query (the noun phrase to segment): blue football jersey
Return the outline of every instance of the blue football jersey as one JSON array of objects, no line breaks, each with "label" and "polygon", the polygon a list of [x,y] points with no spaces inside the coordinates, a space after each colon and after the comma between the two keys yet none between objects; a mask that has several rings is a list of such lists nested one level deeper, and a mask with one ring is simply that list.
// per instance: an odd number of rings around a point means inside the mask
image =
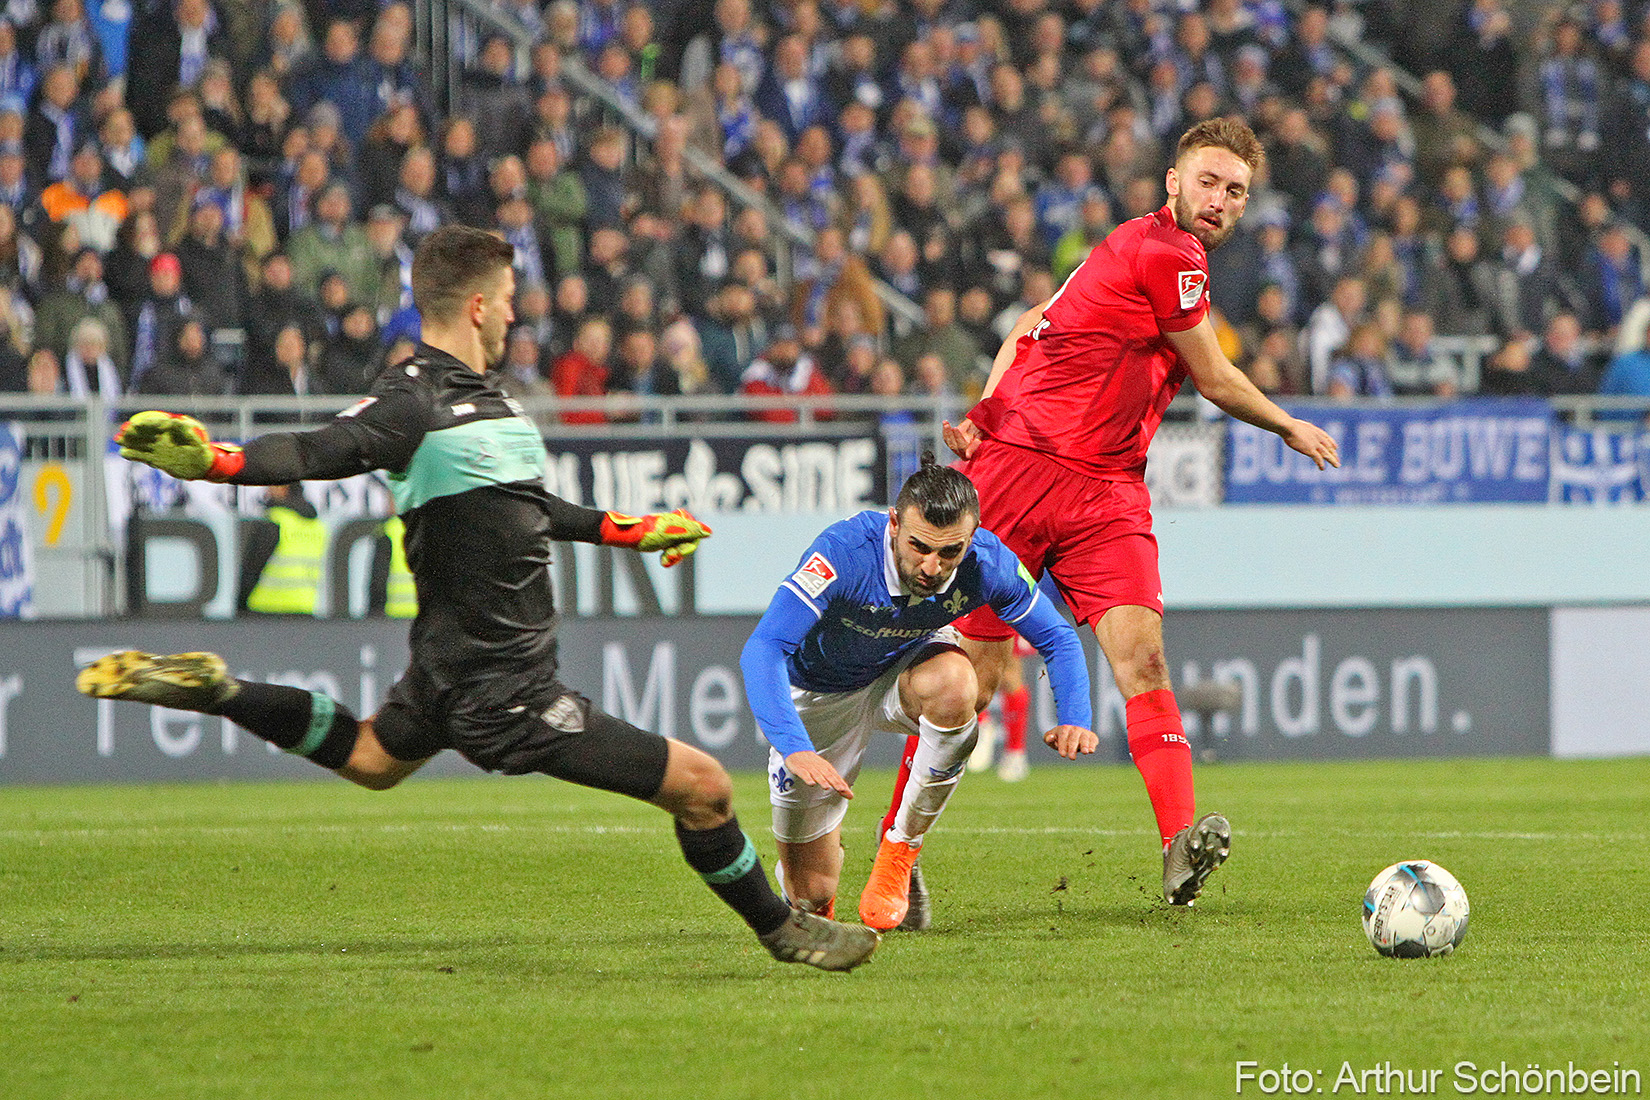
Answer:
[{"label": "blue football jersey", "polygon": [[986,604],[1042,651],[1048,663],[1062,723],[1089,726],[1091,712],[1086,671],[1076,634],[1038,589],[1034,579],[1014,555],[989,531],[977,530],[970,547],[942,590],[926,598],[905,593],[897,575],[887,512],[866,511],[828,527],[805,552],[796,570],[784,581],[741,657],[748,697],[762,731],[782,754],[811,746],[788,696],[791,685],[813,692],[840,693],[864,689],[940,628]]},{"label": "blue football jersey", "polygon": [[1033,579],[1013,554],[990,532],[977,531],[971,546],[943,589],[929,598],[903,595],[896,570],[886,512],[866,511],[831,526],[809,547],[796,571],[782,584],[818,617],[788,661],[789,682],[806,690],[832,693],[856,690],[869,684],[933,632],[982,605],[989,603],[1010,626],[1025,616],[1040,595]]}]

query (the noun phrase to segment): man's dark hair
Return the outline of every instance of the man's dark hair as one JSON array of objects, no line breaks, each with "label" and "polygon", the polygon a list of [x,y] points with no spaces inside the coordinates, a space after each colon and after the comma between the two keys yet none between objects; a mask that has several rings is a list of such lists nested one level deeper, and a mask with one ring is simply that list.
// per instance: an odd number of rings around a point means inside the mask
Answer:
[{"label": "man's dark hair", "polygon": [[908,478],[900,490],[894,504],[896,517],[908,507],[915,507],[922,519],[936,527],[946,527],[956,523],[966,515],[979,522],[980,506],[976,490],[971,481],[959,471],[938,464],[932,451],[923,451],[920,468]]},{"label": "man's dark hair", "polygon": [[459,224],[450,224],[437,229],[423,239],[415,252],[412,273],[412,287],[415,306],[426,319],[439,320],[452,318],[468,297],[481,289],[480,284],[497,276],[514,261],[514,246],[495,233]]}]

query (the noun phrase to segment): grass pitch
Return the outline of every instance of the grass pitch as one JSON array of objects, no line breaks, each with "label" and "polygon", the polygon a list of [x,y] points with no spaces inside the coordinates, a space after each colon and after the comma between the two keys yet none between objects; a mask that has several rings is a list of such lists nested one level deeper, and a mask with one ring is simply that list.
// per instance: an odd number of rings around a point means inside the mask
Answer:
[{"label": "grass pitch", "polygon": [[[1526,760],[1210,766],[1199,770],[1200,802],[1232,817],[1235,852],[1193,911],[1165,908],[1148,808],[1132,768],[1069,768],[1046,756],[1018,786],[981,774],[965,781],[923,858],[937,908],[933,931],[889,935],[871,963],[846,976],[775,964],[681,863],[664,816],[651,808],[542,779],[427,780],[377,795],[340,783],[0,790],[0,1095],[10,1098],[607,1098],[934,1097],[959,1100],[1234,1096],[1240,1059],[1341,1096],[1360,1094],[1343,1076],[1389,1065],[1441,1095],[1463,1095],[1456,1065],[1650,1071],[1650,957],[1641,906],[1650,886],[1649,761],[1562,763]],[[1359,928],[1361,891],[1382,866],[1409,857],[1433,858],[1460,877],[1473,903],[1469,938],[1453,958],[1381,960]],[[842,910],[854,911],[891,775],[866,773],[850,818]],[[736,777],[743,820],[772,868],[761,777]]]}]

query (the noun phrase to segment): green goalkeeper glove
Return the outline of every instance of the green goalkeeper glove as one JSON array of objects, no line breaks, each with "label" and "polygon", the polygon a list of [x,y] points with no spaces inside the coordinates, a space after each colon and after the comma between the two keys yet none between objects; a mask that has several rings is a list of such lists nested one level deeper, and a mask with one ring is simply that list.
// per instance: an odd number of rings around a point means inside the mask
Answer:
[{"label": "green goalkeeper glove", "polygon": [[608,511],[601,522],[601,540],[604,545],[630,547],[644,552],[662,550],[661,564],[669,568],[695,552],[698,542],[712,533],[709,527],[696,519],[683,508],[672,512],[636,517]]},{"label": "green goalkeeper glove", "polygon": [[119,427],[115,435],[122,457],[150,465],[174,477],[187,480],[224,481],[240,471],[246,459],[239,446],[211,441],[205,427],[192,417],[160,411],[145,411],[136,414]]}]

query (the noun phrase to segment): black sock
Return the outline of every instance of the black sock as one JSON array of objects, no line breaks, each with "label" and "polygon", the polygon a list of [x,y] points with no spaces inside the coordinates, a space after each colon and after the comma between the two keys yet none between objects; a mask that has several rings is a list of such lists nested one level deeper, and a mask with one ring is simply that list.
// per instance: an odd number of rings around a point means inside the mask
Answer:
[{"label": "black sock", "polygon": [[738,913],[759,936],[778,929],[790,917],[790,908],[772,889],[753,844],[740,828],[736,818],[731,818],[727,823],[707,830],[688,830],[677,820],[676,834],[686,861],[721,899]]},{"label": "black sock", "polygon": [[216,709],[215,713],[225,717],[279,748],[308,758],[325,768],[336,769],[347,762],[356,740],[358,721],[348,708],[323,694],[292,687],[238,679],[239,691]]}]

